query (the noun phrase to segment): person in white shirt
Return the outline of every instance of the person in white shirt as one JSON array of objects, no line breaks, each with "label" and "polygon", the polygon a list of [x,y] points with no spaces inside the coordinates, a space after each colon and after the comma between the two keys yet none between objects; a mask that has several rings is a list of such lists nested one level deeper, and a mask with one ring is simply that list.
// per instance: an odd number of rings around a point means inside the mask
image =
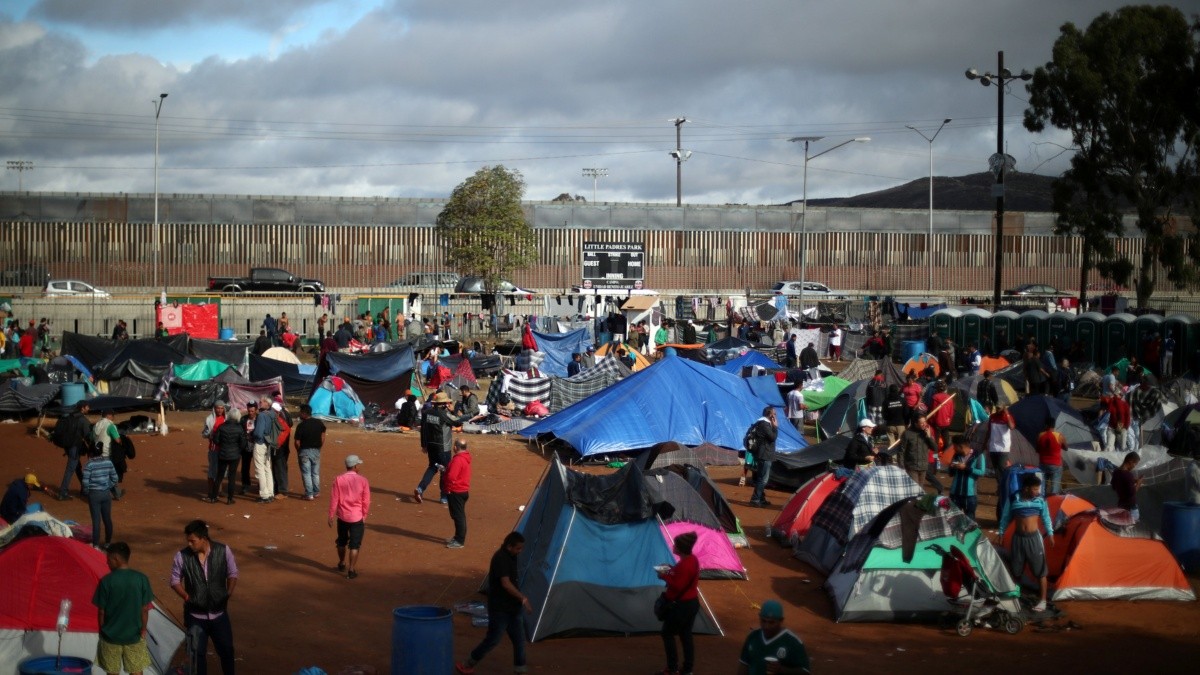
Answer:
[{"label": "person in white shirt", "polygon": [[803,418],[806,407],[802,390],[803,382],[796,382],[792,390],[788,392],[786,399],[786,414],[789,420],[798,431],[803,433]]},{"label": "person in white shirt", "polygon": [[837,361],[841,360],[843,337],[843,330],[835,323],[829,339],[830,357]]}]

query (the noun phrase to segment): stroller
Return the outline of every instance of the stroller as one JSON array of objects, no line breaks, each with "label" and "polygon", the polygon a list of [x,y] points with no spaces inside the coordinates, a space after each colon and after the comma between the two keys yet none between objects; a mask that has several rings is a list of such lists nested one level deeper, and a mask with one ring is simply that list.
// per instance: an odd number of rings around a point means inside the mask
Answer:
[{"label": "stroller", "polygon": [[995,629],[1001,628],[1010,634],[1018,634],[1026,623],[1021,616],[1001,607],[1001,599],[985,580],[978,576],[966,555],[954,545],[948,551],[935,543],[925,547],[940,555],[942,559],[940,574],[941,586],[949,601],[955,608],[965,612],[955,625],[957,634],[963,637],[969,636],[975,626],[984,626]]}]

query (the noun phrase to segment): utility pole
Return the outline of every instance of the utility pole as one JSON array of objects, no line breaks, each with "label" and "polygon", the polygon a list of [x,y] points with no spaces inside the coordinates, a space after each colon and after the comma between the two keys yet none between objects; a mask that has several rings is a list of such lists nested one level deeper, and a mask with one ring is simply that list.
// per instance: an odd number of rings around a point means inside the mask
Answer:
[{"label": "utility pole", "polygon": [[18,191],[23,192],[23,173],[26,171],[33,170],[34,166],[34,162],[29,160],[7,160],[7,169],[18,171],[19,185]]},{"label": "utility pole", "polygon": [[676,149],[668,153],[671,157],[675,158],[677,166],[677,207],[682,206],[682,163],[691,157],[692,152],[681,149],[681,126],[689,120],[682,116],[668,120],[674,124],[676,129]]}]

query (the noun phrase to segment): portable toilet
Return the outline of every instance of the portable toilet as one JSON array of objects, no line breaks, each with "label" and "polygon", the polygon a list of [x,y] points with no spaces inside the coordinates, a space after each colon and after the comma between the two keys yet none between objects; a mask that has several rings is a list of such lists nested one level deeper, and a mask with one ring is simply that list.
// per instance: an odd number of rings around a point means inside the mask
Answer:
[{"label": "portable toilet", "polygon": [[1019,331],[1019,315],[1015,312],[1008,310],[1002,310],[992,315],[990,327],[991,354],[998,355],[1007,349],[1021,349],[1014,342],[1016,335]]},{"label": "portable toilet", "polygon": [[930,335],[936,334],[944,338],[950,338],[957,344],[962,344],[960,335],[958,333],[958,320],[962,313],[960,310],[953,308],[944,308],[936,311],[929,317]]},{"label": "portable toilet", "polygon": [[1027,341],[1031,338],[1036,339],[1039,350],[1043,350],[1048,343],[1049,337],[1049,313],[1039,309],[1027,310],[1021,314],[1018,322],[1019,332]]},{"label": "portable toilet", "polygon": [[[1157,334],[1160,338],[1163,329],[1164,317],[1157,314],[1145,314],[1137,317],[1134,323],[1134,337],[1130,342],[1133,352],[1142,364],[1156,373],[1158,369],[1158,364],[1148,362],[1146,351]],[[1157,357],[1153,360],[1158,361]]]},{"label": "portable toilet", "polygon": [[959,318],[959,334],[961,338],[961,346],[966,347],[972,344],[982,348],[982,342],[987,332],[992,315],[990,311],[982,308],[972,308],[962,312]]},{"label": "portable toilet", "polygon": [[1161,374],[1164,379],[1180,374],[1190,369],[1194,369],[1193,357],[1200,343],[1198,336],[1200,330],[1194,318],[1188,315],[1176,314],[1168,317],[1163,321],[1164,343],[1169,336],[1175,340],[1175,346],[1169,371]]},{"label": "portable toilet", "polygon": [[1047,344],[1053,344],[1059,354],[1066,354],[1070,345],[1071,323],[1074,319],[1075,315],[1069,312],[1063,311],[1051,312],[1048,317],[1049,335],[1049,339]]},{"label": "portable toilet", "polygon": [[1123,358],[1138,355],[1137,349],[1135,329],[1136,316],[1126,313],[1119,313],[1108,317],[1103,323],[1101,337],[1101,351],[1099,355],[1102,359],[1103,367],[1106,368]]},{"label": "portable toilet", "polygon": [[1102,327],[1107,318],[1104,314],[1097,312],[1088,312],[1075,317],[1069,324],[1069,334],[1072,341],[1079,341],[1082,345],[1082,350],[1086,357],[1086,361],[1100,367],[1106,365],[1101,355],[1101,340]]}]

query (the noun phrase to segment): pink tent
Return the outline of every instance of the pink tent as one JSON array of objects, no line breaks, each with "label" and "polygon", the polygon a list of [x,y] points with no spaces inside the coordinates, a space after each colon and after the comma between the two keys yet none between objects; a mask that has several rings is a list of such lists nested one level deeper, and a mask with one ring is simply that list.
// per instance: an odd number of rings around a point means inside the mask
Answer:
[{"label": "pink tent", "polygon": [[700,565],[700,577],[706,579],[748,579],[748,574],[728,536],[720,529],[685,521],[680,521],[662,525],[663,534],[670,547],[675,537],[686,532],[695,532],[697,540],[692,552],[698,558]]}]

